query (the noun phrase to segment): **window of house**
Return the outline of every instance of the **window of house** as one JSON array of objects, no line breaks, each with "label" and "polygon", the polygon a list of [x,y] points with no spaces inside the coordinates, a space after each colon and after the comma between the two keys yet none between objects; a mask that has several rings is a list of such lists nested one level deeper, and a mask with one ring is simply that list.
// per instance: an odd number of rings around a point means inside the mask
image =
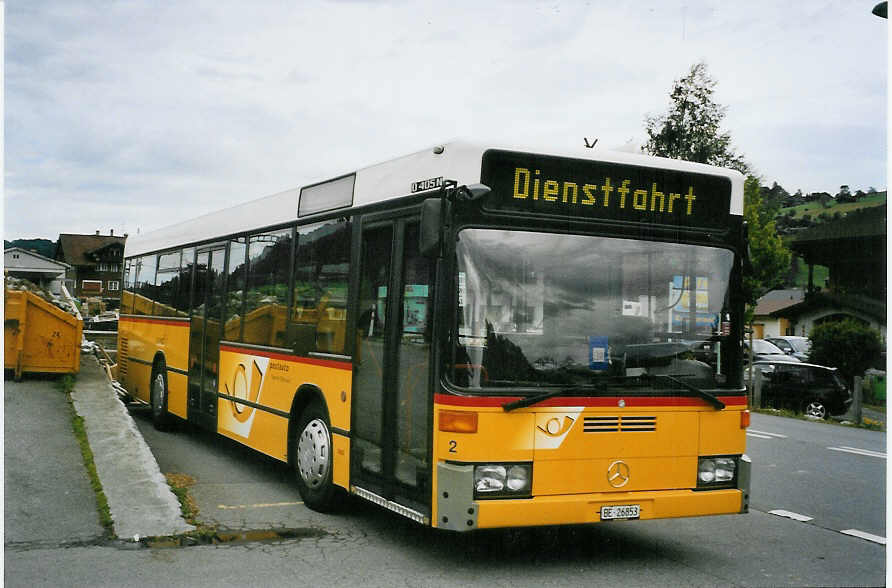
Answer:
[{"label": "window of house", "polygon": [[120,289],[120,282],[118,281],[108,281],[107,284],[107,289],[110,291],[119,291]]},{"label": "window of house", "polygon": [[100,294],[102,291],[102,282],[99,280],[83,280],[82,283],[81,289],[84,294]]}]

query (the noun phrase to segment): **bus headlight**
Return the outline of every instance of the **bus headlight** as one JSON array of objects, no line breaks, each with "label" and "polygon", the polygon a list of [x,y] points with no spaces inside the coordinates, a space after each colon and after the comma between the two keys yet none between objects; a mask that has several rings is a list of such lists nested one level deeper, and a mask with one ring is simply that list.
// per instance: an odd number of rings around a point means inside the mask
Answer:
[{"label": "bus headlight", "polygon": [[729,488],[735,486],[739,456],[706,456],[698,458],[697,489]]},{"label": "bus headlight", "polygon": [[530,496],[531,492],[532,464],[526,463],[506,463],[502,464],[479,464],[474,467],[474,490],[475,498],[491,498],[524,497]]}]

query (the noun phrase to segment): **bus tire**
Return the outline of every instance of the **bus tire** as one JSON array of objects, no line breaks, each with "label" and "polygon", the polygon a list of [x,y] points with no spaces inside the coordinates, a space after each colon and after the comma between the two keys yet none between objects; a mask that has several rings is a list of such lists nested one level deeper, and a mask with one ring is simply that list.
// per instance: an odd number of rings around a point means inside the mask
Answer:
[{"label": "bus tire", "polygon": [[328,416],[318,401],[312,401],[304,408],[298,419],[298,424],[291,439],[291,447],[295,476],[299,492],[306,506],[318,512],[331,512],[337,509],[341,502],[343,491],[332,483],[333,459],[333,447]]},{"label": "bus tire", "polygon": [[150,384],[150,401],[152,413],[152,420],[155,430],[164,431],[170,427],[170,416],[167,409],[168,405],[168,394],[167,375],[166,365],[163,359],[159,359],[153,367]]}]

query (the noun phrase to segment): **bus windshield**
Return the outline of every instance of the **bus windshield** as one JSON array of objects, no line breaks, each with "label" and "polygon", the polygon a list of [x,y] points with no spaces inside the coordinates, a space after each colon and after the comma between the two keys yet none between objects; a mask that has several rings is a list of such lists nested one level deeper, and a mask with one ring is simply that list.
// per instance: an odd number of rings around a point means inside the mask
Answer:
[{"label": "bus windshield", "polygon": [[656,388],[676,387],[678,381],[700,388],[718,388],[734,383],[727,377],[732,361],[728,292],[734,257],[733,251],[707,246],[604,237],[486,229],[467,229],[460,231],[456,247],[456,319],[450,379],[456,385],[468,388],[516,388],[549,386],[600,387],[617,385]]}]

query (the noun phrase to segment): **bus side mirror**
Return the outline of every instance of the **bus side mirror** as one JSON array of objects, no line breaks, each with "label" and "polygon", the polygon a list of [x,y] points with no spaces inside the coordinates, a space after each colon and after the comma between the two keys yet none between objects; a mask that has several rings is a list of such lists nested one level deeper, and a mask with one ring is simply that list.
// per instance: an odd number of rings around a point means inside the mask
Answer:
[{"label": "bus side mirror", "polygon": [[419,246],[420,254],[425,257],[435,257],[439,254],[442,229],[444,217],[444,211],[450,204],[443,198],[437,197],[427,199],[422,202],[420,225]]}]

